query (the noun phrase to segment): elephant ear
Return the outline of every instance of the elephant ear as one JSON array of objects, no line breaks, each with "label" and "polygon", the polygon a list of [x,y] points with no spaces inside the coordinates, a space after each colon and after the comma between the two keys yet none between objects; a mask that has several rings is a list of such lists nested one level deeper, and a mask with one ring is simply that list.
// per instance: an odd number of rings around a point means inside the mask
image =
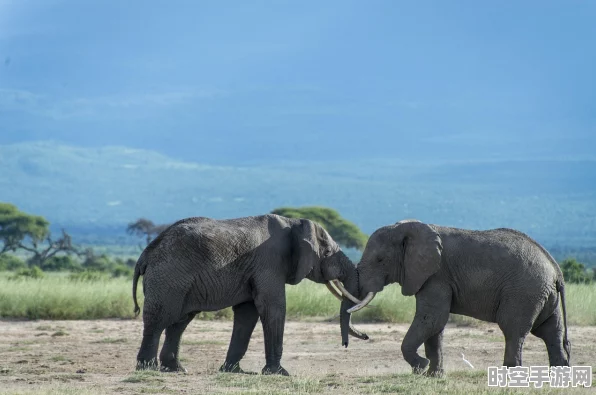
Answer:
[{"label": "elephant ear", "polygon": [[403,253],[403,275],[402,294],[406,296],[411,296],[416,294],[427,280],[440,269],[442,249],[442,242],[440,236],[428,225],[416,220],[408,220],[399,222],[395,225],[395,229],[398,233],[398,240],[402,243]]},{"label": "elephant ear", "polygon": [[297,284],[307,276],[314,267],[318,264],[319,258],[318,252],[319,248],[317,240],[315,225],[311,220],[301,219],[301,223],[292,227],[291,234],[291,267],[288,274],[286,282],[293,285]]}]

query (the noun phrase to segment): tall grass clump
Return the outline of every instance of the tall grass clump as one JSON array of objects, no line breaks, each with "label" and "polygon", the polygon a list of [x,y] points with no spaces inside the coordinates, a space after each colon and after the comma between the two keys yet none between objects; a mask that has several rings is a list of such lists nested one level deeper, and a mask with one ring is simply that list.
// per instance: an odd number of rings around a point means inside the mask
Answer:
[{"label": "tall grass clump", "polygon": [[568,323],[571,325],[592,326],[596,325],[596,283],[590,284],[566,284],[565,289],[566,303]]},{"label": "tall grass clump", "polygon": [[130,318],[134,316],[131,294],[131,281],[123,278],[99,278],[94,280],[80,281],[82,279],[72,279],[65,275],[55,274],[48,274],[41,278],[22,277],[17,279],[13,277],[0,276],[0,317],[7,318],[50,319],[90,319],[113,318]]}]

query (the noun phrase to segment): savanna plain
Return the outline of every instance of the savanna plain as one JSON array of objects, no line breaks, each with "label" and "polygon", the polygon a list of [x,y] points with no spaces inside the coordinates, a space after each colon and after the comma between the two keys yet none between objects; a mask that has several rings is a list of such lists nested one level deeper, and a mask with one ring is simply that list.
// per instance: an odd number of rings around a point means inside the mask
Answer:
[{"label": "savanna plain", "polygon": [[[133,317],[130,281],[124,278],[103,278],[88,280],[71,280],[64,275],[56,274],[39,279],[0,277],[0,394],[141,394],[145,393],[234,394],[375,394],[406,393],[420,394],[509,393],[510,389],[488,388],[487,383],[487,367],[501,365],[504,348],[503,336],[497,326],[453,314],[444,335],[446,378],[429,378],[412,375],[409,366],[401,356],[400,345],[415,311],[415,299],[401,296],[399,286],[388,286],[373,302],[374,306],[354,315],[354,323],[371,337],[368,341],[352,339],[347,349],[341,347],[338,321],[339,303],[323,286],[306,281],[296,286],[287,286],[287,316],[282,363],[292,376],[286,377],[219,373],[218,369],[224,359],[232,328],[231,309],[201,314],[189,326],[182,338],[181,359],[188,373],[136,372],[134,368],[142,331],[142,319]],[[596,371],[596,286],[571,284],[567,288],[567,304],[573,365],[590,365]],[[241,364],[244,370],[259,372],[264,364],[262,328],[257,325],[247,353]],[[524,346],[524,366],[545,365],[549,361],[542,341],[529,335]],[[524,389],[519,391],[547,394],[562,393],[591,393],[595,388],[554,389],[547,386],[541,389]],[[472,364],[473,368],[464,362],[462,355]]]}]

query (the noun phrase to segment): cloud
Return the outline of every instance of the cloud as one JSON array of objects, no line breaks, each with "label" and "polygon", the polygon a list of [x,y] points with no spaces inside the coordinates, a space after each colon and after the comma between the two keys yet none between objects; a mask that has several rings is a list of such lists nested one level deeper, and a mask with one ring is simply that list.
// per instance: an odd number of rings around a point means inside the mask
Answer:
[{"label": "cloud", "polygon": [[212,100],[226,95],[226,91],[218,90],[183,89],[143,93],[119,94],[92,97],[59,98],[48,95],[44,95],[25,90],[13,89],[0,89],[0,111],[19,111],[47,117],[58,120],[63,119],[92,117],[99,115],[104,117],[122,110],[140,109],[145,110],[153,110],[177,105],[198,100]]},{"label": "cloud", "polygon": [[24,90],[0,89],[0,108],[17,108],[21,106],[29,106],[36,105],[44,96],[37,94]]}]

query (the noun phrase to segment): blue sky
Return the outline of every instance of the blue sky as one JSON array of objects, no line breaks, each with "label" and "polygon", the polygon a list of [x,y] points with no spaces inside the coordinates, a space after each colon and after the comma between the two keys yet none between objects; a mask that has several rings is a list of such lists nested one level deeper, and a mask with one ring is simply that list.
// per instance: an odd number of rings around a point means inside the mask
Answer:
[{"label": "blue sky", "polygon": [[274,1],[0,0],[0,144],[49,139],[81,146],[121,145],[155,150],[174,157],[201,162],[222,163],[379,158],[414,160],[461,160],[593,157],[596,144],[596,1],[546,1]]}]

